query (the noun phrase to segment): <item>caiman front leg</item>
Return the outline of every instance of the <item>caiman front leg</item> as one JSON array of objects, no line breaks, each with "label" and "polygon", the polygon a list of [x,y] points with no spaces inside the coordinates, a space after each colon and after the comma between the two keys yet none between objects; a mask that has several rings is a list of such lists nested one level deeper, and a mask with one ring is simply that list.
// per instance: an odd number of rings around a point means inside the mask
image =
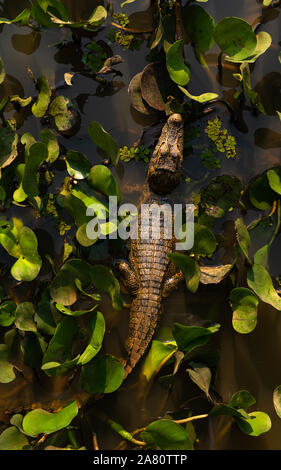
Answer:
[{"label": "caiman front leg", "polygon": [[119,260],[121,261],[115,261],[114,265],[114,269],[125,288],[128,293],[132,295],[136,295],[137,292],[139,287],[139,283],[135,273],[131,266],[128,262],[124,260]]},{"label": "caiman front leg", "polygon": [[162,294],[165,298],[169,296],[173,291],[177,289],[180,283],[181,282],[185,279],[184,275],[181,270],[169,278],[164,282],[163,290]]}]

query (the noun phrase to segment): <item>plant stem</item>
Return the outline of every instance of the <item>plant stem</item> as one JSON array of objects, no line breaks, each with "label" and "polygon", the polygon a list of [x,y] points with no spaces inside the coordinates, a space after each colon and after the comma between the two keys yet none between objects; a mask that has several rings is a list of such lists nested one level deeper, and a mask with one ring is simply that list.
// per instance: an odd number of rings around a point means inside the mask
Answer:
[{"label": "plant stem", "polygon": [[178,420],[174,420],[172,421],[178,424],[182,424],[193,421],[201,419],[204,419],[208,417],[208,414],[203,414],[201,415],[191,416],[191,417],[183,419]]}]

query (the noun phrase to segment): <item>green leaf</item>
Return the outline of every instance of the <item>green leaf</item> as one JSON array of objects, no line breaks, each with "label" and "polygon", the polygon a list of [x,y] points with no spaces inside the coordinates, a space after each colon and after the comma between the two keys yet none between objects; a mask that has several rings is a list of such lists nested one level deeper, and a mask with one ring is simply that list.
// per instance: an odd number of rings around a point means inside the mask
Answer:
[{"label": "green leaf", "polygon": [[82,366],[80,378],[81,389],[90,394],[103,393],[111,393],[118,389],[123,382],[124,374],[124,369],[120,361],[115,357],[109,354],[106,354],[101,356],[97,356],[85,365]]},{"label": "green leaf", "polygon": [[248,255],[248,251],[250,247],[251,241],[249,233],[245,224],[244,223],[242,218],[238,218],[235,222],[235,226],[237,239],[239,245],[244,255],[250,264],[252,264],[250,259]]},{"label": "green leaf", "polygon": [[208,227],[197,223],[194,223],[194,244],[191,251],[195,254],[200,255],[206,255],[211,256],[216,249],[216,241],[215,237]]},{"label": "green leaf", "polygon": [[32,5],[31,12],[32,16],[34,19],[36,21],[41,25],[45,27],[50,28],[55,26],[51,20],[49,15],[46,11],[47,9],[48,3],[45,2],[45,6],[44,10],[43,7],[42,9],[40,4],[44,5],[40,0],[35,0]]},{"label": "green leaf", "polygon": [[242,187],[241,181],[237,178],[229,175],[222,175],[213,179],[206,187],[201,189],[200,200],[200,204],[206,215],[211,216],[215,218],[219,218],[224,216],[228,210],[236,204],[239,200]]},{"label": "green leaf", "polygon": [[233,312],[232,324],[235,331],[239,332],[237,333],[247,334],[251,332],[255,329],[257,322],[257,316],[258,300],[254,293],[247,288],[239,287],[232,290],[230,294],[230,301]]},{"label": "green leaf", "polygon": [[7,327],[11,325],[14,321],[15,317],[16,303],[10,300],[8,300],[3,302],[0,306],[0,326]]},{"label": "green leaf", "polygon": [[267,414],[263,412],[256,411],[249,414],[249,418],[236,419],[236,421],[241,431],[242,431],[246,434],[253,436],[259,436],[264,433],[269,431],[271,428],[271,422],[270,418]]},{"label": "green leaf", "polygon": [[90,320],[88,329],[89,335],[88,344],[84,352],[81,354],[77,364],[85,365],[86,364],[93,359],[100,350],[102,345],[103,339],[105,332],[105,323],[103,315],[99,312],[95,312],[92,316]]},{"label": "green leaf", "polygon": [[94,10],[86,22],[91,25],[99,24],[104,21],[107,17],[107,12],[105,8],[101,5],[98,5]]},{"label": "green leaf", "polygon": [[39,166],[47,159],[48,155],[48,150],[47,146],[43,143],[34,143],[29,149],[29,151],[25,158],[25,165],[24,174],[22,182],[22,187],[24,191],[28,196],[33,197],[37,196],[39,193],[39,189],[37,179],[37,174]]},{"label": "green leaf", "polygon": [[20,203],[24,201],[28,196],[24,191],[22,185],[22,181],[24,176],[25,170],[25,164],[21,163],[22,164],[17,165],[15,172],[20,184],[18,188],[18,189],[15,190],[13,194],[13,198],[15,201]]},{"label": "green leaf", "polygon": [[91,121],[88,131],[91,138],[96,145],[103,150],[106,154],[111,160],[115,167],[117,166],[119,158],[119,146],[114,138],[96,121]]},{"label": "green leaf", "polygon": [[[3,61],[1,57],[0,58],[0,84],[2,84],[5,79],[6,75],[6,74]],[[0,22],[1,24],[1,19]]]},{"label": "green leaf", "polygon": [[145,358],[144,362],[142,366],[142,374],[144,374],[148,382],[156,372],[159,371],[162,366],[174,355],[177,350],[177,346],[176,346],[175,342],[164,342],[156,340],[153,340],[149,351]]},{"label": "green leaf", "polygon": [[50,288],[50,294],[54,301],[65,306],[72,305],[77,299],[77,289],[75,283],[75,279],[79,279],[84,286],[89,285],[91,281],[91,277],[88,275],[91,271],[91,266],[86,262],[82,260],[78,259],[72,259],[65,262],[56,276],[51,283]]},{"label": "green leaf", "polygon": [[209,394],[209,390],[211,382],[212,376],[211,371],[206,365],[199,363],[191,362],[190,364],[192,368],[193,369],[187,369],[187,371],[192,381],[206,394],[207,398],[210,398]]},{"label": "green leaf", "polygon": [[107,267],[102,265],[93,265],[91,271],[91,278],[95,288],[110,295],[112,303],[113,308],[116,310],[121,310],[123,307],[123,303],[122,299],[120,295],[120,287],[118,281],[111,270]]},{"label": "green leaf", "polygon": [[256,294],[262,301],[271,305],[275,308],[280,311],[281,309],[281,297],[277,293],[273,286],[272,281],[270,275],[263,265],[254,264],[249,270],[247,276],[247,281],[248,285]]},{"label": "green leaf", "polygon": [[187,90],[181,86],[179,85],[180,90],[189,98],[200,103],[204,103],[218,98],[219,95],[215,93],[208,92],[197,96],[193,95]]},{"label": "green leaf", "polygon": [[78,358],[71,359],[73,342],[78,332],[78,325],[74,317],[65,317],[59,324],[56,329],[55,333],[50,342],[42,360],[42,369],[50,376],[58,376],[65,372],[76,364]]},{"label": "green leaf", "polygon": [[244,410],[255,404],[256,402],[255,398],[246,390],[242,390],[237,392],[232,396],[229,405],[239,410],[240,409],[244,409]]},{"label": "green leaf", "polygon": [[11,426],[3,431],[0,435],[0,449],[1,451],[10,450],[23,450],[25,446],[28,446],[29,444],[27,437],[20,432],[15,426]]},{"label": "green leaf", "polygon": [[165,419],[161,419],[153,422],[148,425],[145,430],[141,434],[141,438],[145,441],[147,445],[152,446],[156,446],[163,450],[189,450],[193,449],[192,443],[183,427],[176,423],[170,420]]},{"label": "green leaf", "polygon": [[214,39],[223,52],[232,58],[232,60],[243,60],[250,56],[254,51],[257,45],[257,41],[256,36],[250,24],[239,18],[231,17],[224,18],[216,24],[214,32]]},{"label": "green leaf", "polygon": [[192,5],[183,8],[183,20],[185,29],[189,37],[195,48],[204,53],[210,49],[214,41],[213,35],[214,33],[214,19],[207,13],[205,9],[200,6],[196,5]]},{"label": "green leaf", "polygon": [[76,123],[78,118],[78,113],[76,108],[70,98],[63,96],[59,96],[54,99],[50,105],[49,110],[49,114],[53,119],[54,124],[59,132],[68,133],[72,130]]},{"label": "green leaf", "polygon": [[168,50],[166,56],[166,61],[167,69],[172,80],[179,85],[184,86],[189,82],[190,78],[190,71],[183,61],[182,54],[183,40],[177,40]]},{"label": "green leaf", "polygon": [[96,165],[91,168],[87,178],[87,180],[90,186],[108,196],[117,196],[117,202],[121,201],[120,200],[120,193],[118,185],[113,175],[109,168],[103,165]]},{"label": "green leaf", "polygon": [[66,162],[68,174],[76,179],[82,179],[86,178],[89,174],[91,169],[91,165],[87,158],[86,159],[85,155],[79,152],[72,150],[71,150],[67,152],[66,157]]},{"label": "green leaf", "polygon": [[263,6],[265,6],[266,7],[271,5],[272,1],[273,0],[263,0]]},{"label": "green leaf", "polygon": [[20,254],[19,258],[11,268],[11,273],[14,278],[19,281],[31,281],[36,278],[40,271],[42,263],[41,257],[39,255],[37,251],[37,239],[33,231],[28,227],[23,227],[19,230],[18,239],[18,245],[20,249]]},{"label": "green leaf", "polygon": [[34,319],[37,325],[37,329],[43,334],[53,336],[55,332],[56,327],[56,323],[54,319],[53,312],[51,307],[51,303],[50,299],[49,292],[45,292],[37,306],[35,315]]},{"label": "green leaf", "polygon": [[227,416],[231,416],[235,418],[235,419],[239,419],[243,418],[243,413],[242,415],[243,410],[238,410],[235,408],[229,405],[225,404],[222,403],[214,406],[209,413],[209,416],[221,416],[219,415]]},{"label": "green leaf", "polygon": [[273,396],[273,402],[275,410],[279,418],[281,418],[281,385],[274,389]]},{"label": "green leaf", "polygon": [[30,331],[37,332],[37,328],[34,319],[35,312],[33,304],[30,302],[23,302],[17,306],[15,313],[15,323],[16,327],[22,331]]},{"label": "green leaf", "polygon": [[41,118],[46,114],[50,101],[51,91],[48,80],[45,76],[41,76],[37,79],[36,86],[39,91],[39,94],[37,99],[35,103],[33,104],[32,108],[32,112],[36,118]]},{"label": "green leaf", "polygon": [[0,344],[0,383],[9,383],[15,380],[16,376],[14,370],[14,365],[9,362],[10,352],[10,347],[6,344]]},{"label": "green leaf", "polygon": [[195,348],[199,346],[207,344],[209,340],[211,335],[219,330],[220,326],[219,324],[216,324],[207,328],[195,326],[185,326],[178,323],[174,323],[173,328],[173,335],[177,343],[179,349],[184,351],[188,353]]},{"label": "green leaf", "polygon": [[266,114],[265,110],[260,100],[258,93],[252,89],[250,72],[250,68],[248,63],[243,62],[240,67],[240,70],[242,75],[242,79],[243,89],[253,105],[254,106],[258,109],[261,113]]},{"label": "green leaf", "polygon": [[30,16],[31,13],[29,9],[24,9],[15,19],[11,20],[10,20],[6,18],[0,18],[0,24],[4,23],[5,24],[11,24],[16,23],[20,24],[24,26],[28,25]]},{"label": "green leaf", "polygon": [[274,191],[279,195],[281,195],[281,167],[278,167],[267,171],[267,177],[269,182],[270,188]]},{"label": "green leaf", "polygon": [[2,127],[0,130],[0,169],[1,169],[11,164],[18,154],[17,149],[18,135],[13,132],[9,127]]},{"label": "green leaf", "polygon": [[59,153],[60,151],[58,142],[56,137],[53,132],[49,129],[42,129],[40,132],[40,140],[47,146],[48,152],[48,156],[46,160],[47,162],[52,163],[59,157]]},{"label": "green leaf", "polygon": [[22,425],[25,432],[29,435],[34,437],[40,434],[50,434],[64,428],[69,425],[72,421],[78,414],[78,407],[75,399],[59,411],[55,413],[48,412],[43,409],[39,409],[33,410],[25,415]]},{"label": "green leaf", "polygon": [[198,263],[192,258],[183,254],[179,253],[172,253],[168,255],[169,259],[179,267],[184,274],[187,288],[194,294],[197,290],[199,285],[200,279],[200,269]]},{"label": "green leaf", "polygon": [[253,183],[250,183],[249,190],[249,196],[250,200],[254,207],[261,210],[266,210],[270,208],[275,200],[277,199],[276,192],[271,189],[267,175],[267,172],[266,172],[254,179]]},{"label": "green leaf", "polygon": [[43,339],[32,333],[25,334],[25,335],[21,342],[21,350],[23,354],[24,363],[28,366],[34,368],[41,366],[41,361],[45,352],[47,345]]},{"label": "green leaf", "polygon": [[256,48],[251,53],[249,56],[240,60],[236,58],[226,57],[225,59],[230,62],[241,63],[245,62],[250,63],[254,63],[260,55],[262,55],[270,46],[272,42],[272,38],[271,37],[267,32],[261,31],[256,35],[257,43]]},{"label": "green leaf", "polygon": [[74,317],[78,317],[93,311],[97,306],[98,305],[95,305],[91,308],[87,310],[76,310],[74,311],[69,308],[68,308],[61,304],[57,303],[56,306],[57,309],[62,313],[66,315],[69,315]]}]

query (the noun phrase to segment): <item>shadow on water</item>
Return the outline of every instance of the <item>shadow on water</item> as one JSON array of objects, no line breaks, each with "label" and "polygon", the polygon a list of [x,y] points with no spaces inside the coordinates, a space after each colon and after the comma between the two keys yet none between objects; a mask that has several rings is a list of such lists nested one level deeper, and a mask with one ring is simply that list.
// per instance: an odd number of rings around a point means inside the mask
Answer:
[{"label": "shadow on water", "polygon": [[[159,118],[146,117],[131,108],[127,90],[130,79],[144,68],[149,50],[145,41],[138,52],[125,51],[115,45],[113,53],[122,55],[123,62],[119,67],[121,74],[105,86],[98,83],[83,69],[81,46],[69,35],[61,47],[51,46],[62,39],[62,31],[31,32],[27,27],[1,26],[1,53],[7,73],[6,81],[0,88],[0,99],[5,94],[34,95],[34,86],[27,73],[27,67],[31,68],[35,76],[46,75],[53,88],[63,86],[65,72],[74,73],[73,87],[63,87],[63,93],[77,101],[81,118],[80,128],[73,137],[59,136],[59,141],[62,146],[83,152],[93,164],[102,163],[102,158],[97,152],[87,132],[90,121],[97,120],[111,133],[121,146],[131,145],[141,137],[144,128],[158,122]],[[203,324],[205,319],[219,321],[223,326],[215,344],[220,356],[215,384],[218,392],[226,402],[236,390],[247,389],[257,398],[257,408],[268,412],[273,422],[272,430],[257,440],[243,434],[233,425],[230,429],[224,420],[210,420],[209,424],[198,423],[199,447],[206,449],[255,449],[281,449],[280,439],[281,425],[273,410],[272,391],[280,382],[280,373],[277,359],[281,354],[281,324],[277,312],[264,304],[260,307],[258,326],[250,335],[239,335],[232,330],[226,283],[219,286],[201,286],[195,297],[182,287],[164,303],[164,311],[158,335],[168,334],[175,320],[186,325]],[[276,110],[281,110],[281,78],[277,47],[272,47],[254,67],[252,77],[254,89],[259,92],[268,115],[254,116],[249,108],[242,109],[236,126],[231,122],[227,108],[219,106],[220,115],[238,142],[239,158],[234,161],[223,161],[221,169],[215,171],[210,177],[226,173],[239,176],[244,184],[267,168],[280,163],[281,132]],[[192,411],[202,413],[208,406],[195,386],[188,382],[184,371],[178,376],[170,390],[163,389],[156,380],[148,391],[138,379],[140,366],[135,371],[118,391],[88,406],[82,422],[82,432],[86,442],[95,431],[99,434],[101,448],[113,449],[120,440],[105,423],[105,416],[115,420],[131,431],[174,409],[187,407],[192,400]],[[0,409],[42,404],[53,399],[55,410],[58,399],[65,403],[71,396],[79,397],[76,381],[69,383],[69,377],[47,380],[43,373],[36,377],[24,364],[19,364],[23,374],[18,373],[16,381],[8,385],[0,385]],[[224,63],[221,75],[217,71],[218,48],[214,45],[206,57],[210,69],[202,69],[190,48],[188,60],[192,69],[190,91],[196,95],[207,90],[217,92],[229,103],[235,106],[233,97],[237,82],[232,76],[237,69],[236,65]],[[217,21],[226,16],[239,16],[256,26],[261,24],[263,30],[270,32],[274,44],[278,44],[281,23],[279,10],[261,13],[261,1],[234,1],[217,0],[206,3],[206,9]],[[65,240],[47,220],[35,219],[31,209],[10,208],[6,214],[25,218],[24,222],[36,231],[43,254],[58,258]],[[108,325],[103,350],[121,357],[124,353],[124,346],[128,325],[128,310],[116,313],[105,298],[101,307]],[[120,164],[118,170],[113,170],[125,200],[137,202],[145,176],[145,165],[140,163]],[[88,17],[94,7],[103,2],[66,0],[65,4],[68,8],[71,18],[77,20]],[[0,16],[13,18],[24,8],[30,5],[27,0],[0,1]],[[37,120],[30,113],[20,120],[20,133],[31,132],[37,139],[40,129]],[[14,297],[23,300],[32,300],[37,290],[34,283],[28,288],[11,286]],[[272,262],[272,272],[280,275],[280,239],[274,248],[276,255]],[[186,158],[185,172],[200,173],[195,159]],[[107,22],[106,27],[97,35],[109,47],[106,35],[110,26]],[[137,10],[148,10],[149,0],[138,2]],[[47,262],[43,270],[42,279],[46,280],[51,272]],[[90,41],[86,34],[80,38],[82,47]],[[233,235],[233,226],[231,222],[224,233]],[[127,10],[131,14],[137,8],[133,3]],[[1,249],[1,264],[7,261]],[[63,176],[54,182],[59,188]],[[227,258],[227,246],[221,256]],[[114,3],[118,11],[119,2]]]}]

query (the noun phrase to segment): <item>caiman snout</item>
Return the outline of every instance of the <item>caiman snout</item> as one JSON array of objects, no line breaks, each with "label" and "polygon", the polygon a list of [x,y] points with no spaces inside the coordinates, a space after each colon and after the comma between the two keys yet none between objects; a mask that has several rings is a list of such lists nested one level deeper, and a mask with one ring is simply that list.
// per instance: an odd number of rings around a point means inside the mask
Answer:
[{"label": "caiman snout", "polygon": [[183,154],[183,117],[179,114],[173,114],[168,118],[167,122],[163,128],[161,135],[150,162],[147,177],[148,182],[151,189],[154,193],[161,194],[167,194],[173,191],[179,182],[182,168]]}]

